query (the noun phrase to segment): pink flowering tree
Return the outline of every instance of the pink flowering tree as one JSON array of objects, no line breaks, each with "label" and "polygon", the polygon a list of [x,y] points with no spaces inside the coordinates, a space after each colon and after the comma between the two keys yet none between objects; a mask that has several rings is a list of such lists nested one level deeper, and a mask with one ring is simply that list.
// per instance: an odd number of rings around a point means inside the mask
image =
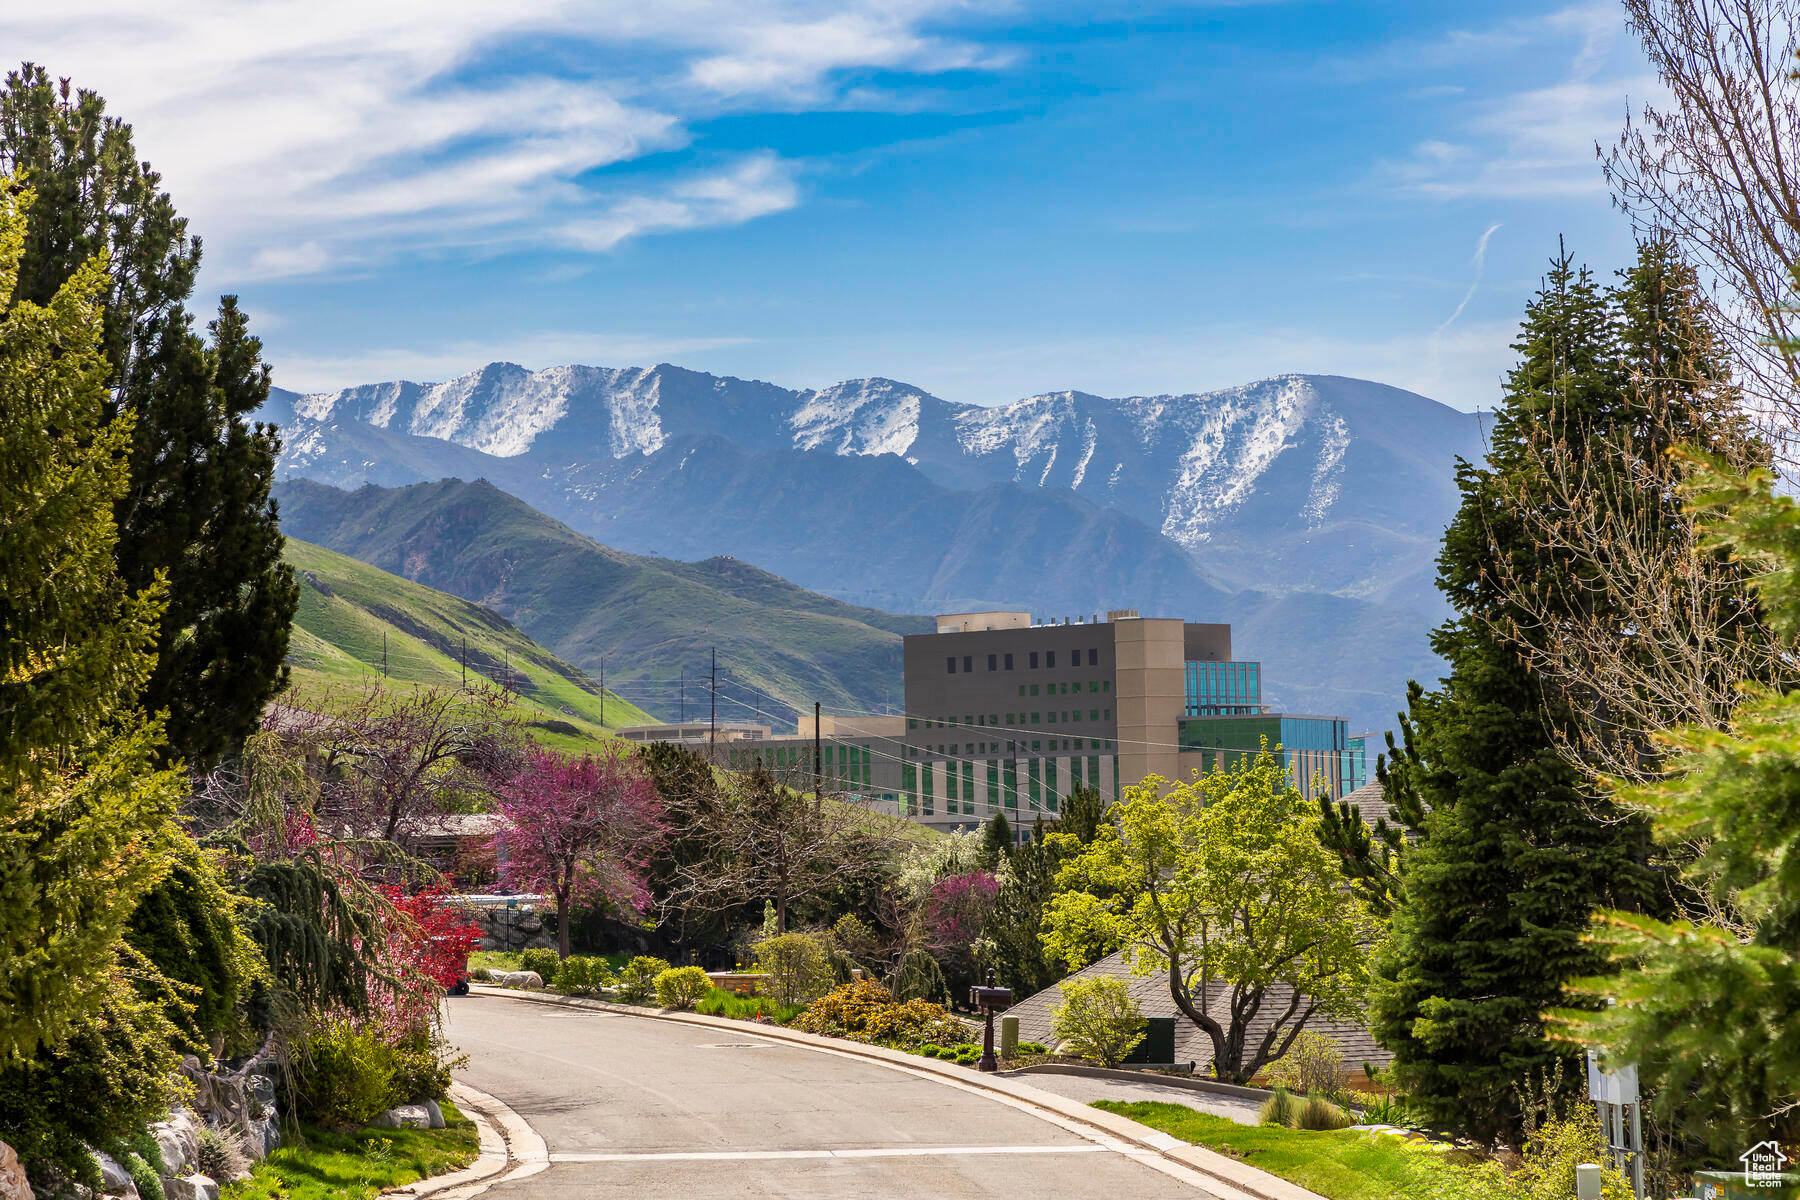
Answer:
[{"label": "pink flowering tree", "polygon": [[570,917],[575,910],[602,905],[624,905],[641,912],[650,902],[645,879],[648,856],[665,832],[661,801],[635,756],[616,753],[588,754],[572,759],[540,747],[526,749],[516,771],[501,785],[498,809],[505,822],[495,838],[501,878],[513,889],[545,893],[555,898],[560,956],[570,953]]},{"label": "pink flowering tree", "polygon": [[921,918],[926,944],[945,969],[955,988],[973,978],[975,967],[974,944],[992,914],[1000,886],[994,873],[977,870],[943,877],[933,884],[922,905]]}]

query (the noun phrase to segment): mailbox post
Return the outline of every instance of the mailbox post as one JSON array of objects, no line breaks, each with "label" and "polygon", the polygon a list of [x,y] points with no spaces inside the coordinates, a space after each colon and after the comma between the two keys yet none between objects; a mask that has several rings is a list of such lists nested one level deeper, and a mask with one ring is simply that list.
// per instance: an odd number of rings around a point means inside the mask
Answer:
[{"label": "mailbox post", "polygon": [[985,1015],[985,1026],[983,1053],[977,1064],[977,1070],[986,1073],[997,1072],[998,1065],[994,1052],[994,1021],[996,1014],[1012,1004],[1012,989],[995,985],[995,971],[991,968],[986,971],[986,986],[978,985],[970,988],[970,1005]]}]

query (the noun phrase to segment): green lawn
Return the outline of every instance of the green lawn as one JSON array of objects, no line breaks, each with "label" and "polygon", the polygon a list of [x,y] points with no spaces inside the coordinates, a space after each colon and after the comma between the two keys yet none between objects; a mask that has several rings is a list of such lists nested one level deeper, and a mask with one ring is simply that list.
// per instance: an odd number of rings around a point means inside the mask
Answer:
[{"label": "green lawn", "polygon": [[221,1200],[365,1200],[390,1189],[466,1166],[477,1158],[479,1141],[475,1125],[444,1100],[445,1130],[364,1129],[344,1136],[306,1127],[301,1144],[284,1145],[255,1166],[251,1178],[222,1188]]},{"label": "green lawn", "polygon": [[1410,1148],[1393,1137],[1347,1130],[1324,1132],[1294,1130],[1278,1126],[1247,1126],[1175,1103],[1125,1103],[1101,1100],[1092,1106],[1132,1119],[1186,1141],[1215,1150],[1334,1200],[1387,1200],[1391,1197],[1442,1193],[1429,1187],[1430,1180],[1461,1172],[1460,1168],[1444,1163],[1442,1155]]}]

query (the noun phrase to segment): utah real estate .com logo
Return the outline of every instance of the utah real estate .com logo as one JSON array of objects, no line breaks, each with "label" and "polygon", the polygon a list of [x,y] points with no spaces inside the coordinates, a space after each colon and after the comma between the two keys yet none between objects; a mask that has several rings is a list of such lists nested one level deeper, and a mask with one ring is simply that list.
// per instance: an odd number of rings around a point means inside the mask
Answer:
[{"label": "utah real estate .com logo", "polygon": [[1770,1139],[1754,1146],[1739,1156],[1743,1166],[1745,1184],[1749,1187],[1775,1187],[1780,1185],[1782,1171],[1789,1158],[1776,1140]]}]

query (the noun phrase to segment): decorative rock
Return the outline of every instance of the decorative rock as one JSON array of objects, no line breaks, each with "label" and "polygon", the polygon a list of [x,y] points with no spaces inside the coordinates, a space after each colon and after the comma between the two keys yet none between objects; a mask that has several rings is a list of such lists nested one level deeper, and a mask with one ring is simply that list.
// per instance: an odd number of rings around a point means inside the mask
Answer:
[{"label": "decorative rock", "polygon": [[519,971],[515,972],[501,972],[493,974],[494,981],[509,987],[521,987],[540,988],[544,987],[542,977],[536,971]]},{"label": "decorative rock", "polygon": [[397,1129],[405,1128],[424,1129],[433,1128],[431,1115],[423,1105],[400,1105],[383,1112],[370,1122],[370,1127]]},{"label": "decorative rock", "polygon": [[431,1129],[441,1129],[446,1127],[446,1122],[440,1105],[437,1100],[428,1098],[422,1103],[429,1115]]},{"label": "decorative rock", "polygon": [[192,1174],[184,1176],[164,1177],[162,1181],[166,1200],[218,1200],[219,1186],[214,1180],[204,1174]]},{"label": "decorative rock", "polygon": [[193,1117],[184,1107],[173,1110],[168,1120],[150,1125],[149,1131],[161,1151],[164,1171],[171,1177],[181,1177],[197,1157],[196,1129]]},{"label": "decorative rock", "polygon": [[0,1142],[0,1200],[35,1200],[34,1193],[13,1148],[4,1142]]},{"label": "decorative rock", "polygon": [[102,1180],[102,1192],[109,1194],[120,1194],[128,1191],[135,1194],[135,1185],[129,1172],[125,1167],[107,1154],[100,1152],[94,1152],[93,1156],[100,1169]]}]

